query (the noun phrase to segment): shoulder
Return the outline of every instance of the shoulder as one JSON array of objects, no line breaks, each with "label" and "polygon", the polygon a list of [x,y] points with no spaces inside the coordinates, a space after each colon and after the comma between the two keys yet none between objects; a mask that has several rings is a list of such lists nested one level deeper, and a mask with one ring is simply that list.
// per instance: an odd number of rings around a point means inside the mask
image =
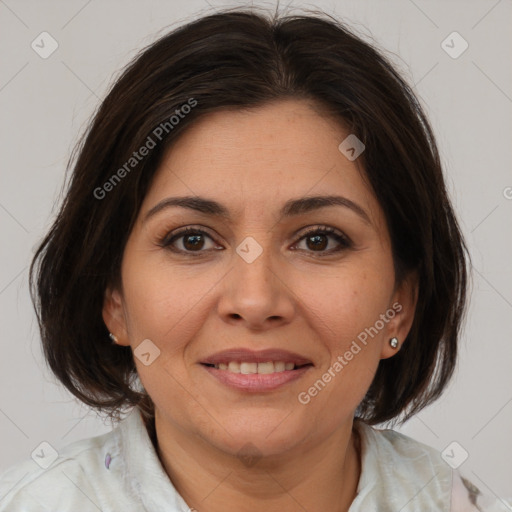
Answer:
[{"label": "shoulder", "polygon": [[[354,424],[361,439],[361,448],[362,468],[357,499],[361,498],[361,504],[365,503],[366,507],[359,510],[370,510],[374,503],[389,503],[393,506],[389,510],[399,509],[403,512],[421,510],[436,510],[450,512],[504,512],[509,510],[504,500],[492,499],[483,495],[475,486],[447,463],[437,449],[415,440],[399,432],[389,429],[378,429],[358,420]],[[374,510],[387,511],[380,506]],[[485,509],[479,506],[484,503]],[[354,507],[354,512],[360,509]]]},{"label": "shoulder", "polygon": [[118,427],[111,432],[72,443],[56,452],[50,445],[42,445],[33,457],[16,464],[0,475],[0,512],[22,512],[61,510],[98,511],[96,503],[101,500],[99,496],[105,486],[115,489],[120,474],[115,469],[115,462],[120,456]]},{"label": "shoulder", "polygon": [[[378,429],[358,421],[359,431],[361,435],[363,459],[363,475],[370,482],[377,480],[380,484],[374,493],[380,494],[385,487],[393,490],[390,494],[391,501],[404,507],[403,512],[410,510],[445,510],[445,503],[449,502],[452,483],[452,470],[442,458],[440,453],[434,448],[417,441],[399,432],[389,429]],[[386,495],[381,499],[387,499]]]}]

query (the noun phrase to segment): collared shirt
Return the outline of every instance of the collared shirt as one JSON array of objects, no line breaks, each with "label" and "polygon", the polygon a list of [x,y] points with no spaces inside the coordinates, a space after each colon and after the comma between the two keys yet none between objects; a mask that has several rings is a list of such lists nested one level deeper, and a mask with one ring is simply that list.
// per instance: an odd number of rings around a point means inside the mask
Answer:
[{"label": "collared shirt", "polygon": [[[55,460],[45,469],[31,459],[19,463],[0,475],[0,512],[188,512],[192,510],[176,490],[163,467],[138,409],[133,409],[111,432],[73,443],[62,449]],[[356,419],[354,426],[359,434],[361,446],[361,472],[356,496],[348,512],[431,512],[510,512],[512,506],[503,499],[484,497],[479,490],[445,462],[438,451],[393,430],[379,430]],[[42,447],[40,455],[42,462],[49,458]]]}]

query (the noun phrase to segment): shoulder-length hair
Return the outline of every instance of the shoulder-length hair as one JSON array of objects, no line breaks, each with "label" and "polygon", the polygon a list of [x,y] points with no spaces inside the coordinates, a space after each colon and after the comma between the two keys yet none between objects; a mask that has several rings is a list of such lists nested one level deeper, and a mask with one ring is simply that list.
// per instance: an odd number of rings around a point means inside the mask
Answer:
[{"label": "shoulder-length hair", "polygon": [[[374,45],[364,41],[342,23],[323,14],[299,15],[266,15],[242,8],[207,15],[174,30],[144,49],[121,74],[101,104],[69,163],[72,172],[63,203],[49,232],[38,247],[30,268],[30,288],[38,319],[45,359],[55,375],[72,394],[88,405],[116,419],[125,407],[138,406],[147,419],[154,414],[152,402],[138,379],[131,348],[111,344],[101,313],[106,286],[120,284],[120,270],[124,247],[164,151],[188,127],[206,113],[227,109],[254,108],[279,99],[300,98],[320,106],[364,142],[365,150],[358,161],[385,215],[391,238],[397,283],[411,270],[419,275],[419,293],[413,326],[399,354],[381,361],[369,390],[355,414],[369,424],[405,420],[439,397],[454,372],[461,322],[465,311],[467,276],[466,262],[467,250],[447,193],[433,131],[412,89]],[[156,144],[141,158],[134,156],[144,146],[150,146],[149,138]]]}]

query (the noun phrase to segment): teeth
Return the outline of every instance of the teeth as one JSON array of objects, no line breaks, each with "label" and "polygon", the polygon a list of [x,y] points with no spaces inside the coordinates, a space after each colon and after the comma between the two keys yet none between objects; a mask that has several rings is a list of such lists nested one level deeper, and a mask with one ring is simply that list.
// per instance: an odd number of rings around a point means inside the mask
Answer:
[{"label": "teeth", "polygon": [[296,365],[292,362],[277,361],[275,362],[271,361],[259,363],[249,362],[242,362],[232,361],[227,364],[225,363],[220,363],[215,365],[215,369],[226,370],[234,373],[249,374],[268,374],[293,370]]},{"label": "teeth", "polygon": [[240,372],[243,374],[253,374],[258,373],[258,364],[256,363],[252,363],[242,362],[240,365]]},{"label": "teeth", "polygon": [[271,360],[270,362],[258,363],[257,368],[258,373],[261,374],[270,374],[275,372],[274,364]]},{"label": "teeth", "polygon": [[[231,361],[233,362],[229,362],[228,367],[229,371],[233,372],[234,373],[240,373],[241,369],[240,368],[240,363]],[[218,364],[220,370],[220,363],[219,365]]]},{"label": "teeth", "polygon": [[275,362],[274,364],[274,368],[275,372],[281,372],[285,370],[285,363],[283,362]]}]

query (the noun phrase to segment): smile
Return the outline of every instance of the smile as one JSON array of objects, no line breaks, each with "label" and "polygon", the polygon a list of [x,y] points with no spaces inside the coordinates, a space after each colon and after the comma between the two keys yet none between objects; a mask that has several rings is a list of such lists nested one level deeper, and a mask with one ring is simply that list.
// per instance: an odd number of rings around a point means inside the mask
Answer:
[{"label": "smile", "polygon": [[245,362],[231,361],[228,363],[222,363],[211,365],[211,367],[219,370],[231,372],[231,373],[248,375],[251,374],[270,374],[293,370],[307,365],[297,365],[293,362],[275,361],[259,362],[261,363],[251,362]]},{"label": "smile", "polygon": [[293,363],[288,363],[279,361],[273,362],[263,362],[261,363],[232,361],[228,363],[204,364],[199,365],[205,370],[219,383],[226,387],[239,391],[251,393],[264,393],[274,391],[283,388],[294,381],[302,378],[313,366],[310,362],[299,367]]}]

